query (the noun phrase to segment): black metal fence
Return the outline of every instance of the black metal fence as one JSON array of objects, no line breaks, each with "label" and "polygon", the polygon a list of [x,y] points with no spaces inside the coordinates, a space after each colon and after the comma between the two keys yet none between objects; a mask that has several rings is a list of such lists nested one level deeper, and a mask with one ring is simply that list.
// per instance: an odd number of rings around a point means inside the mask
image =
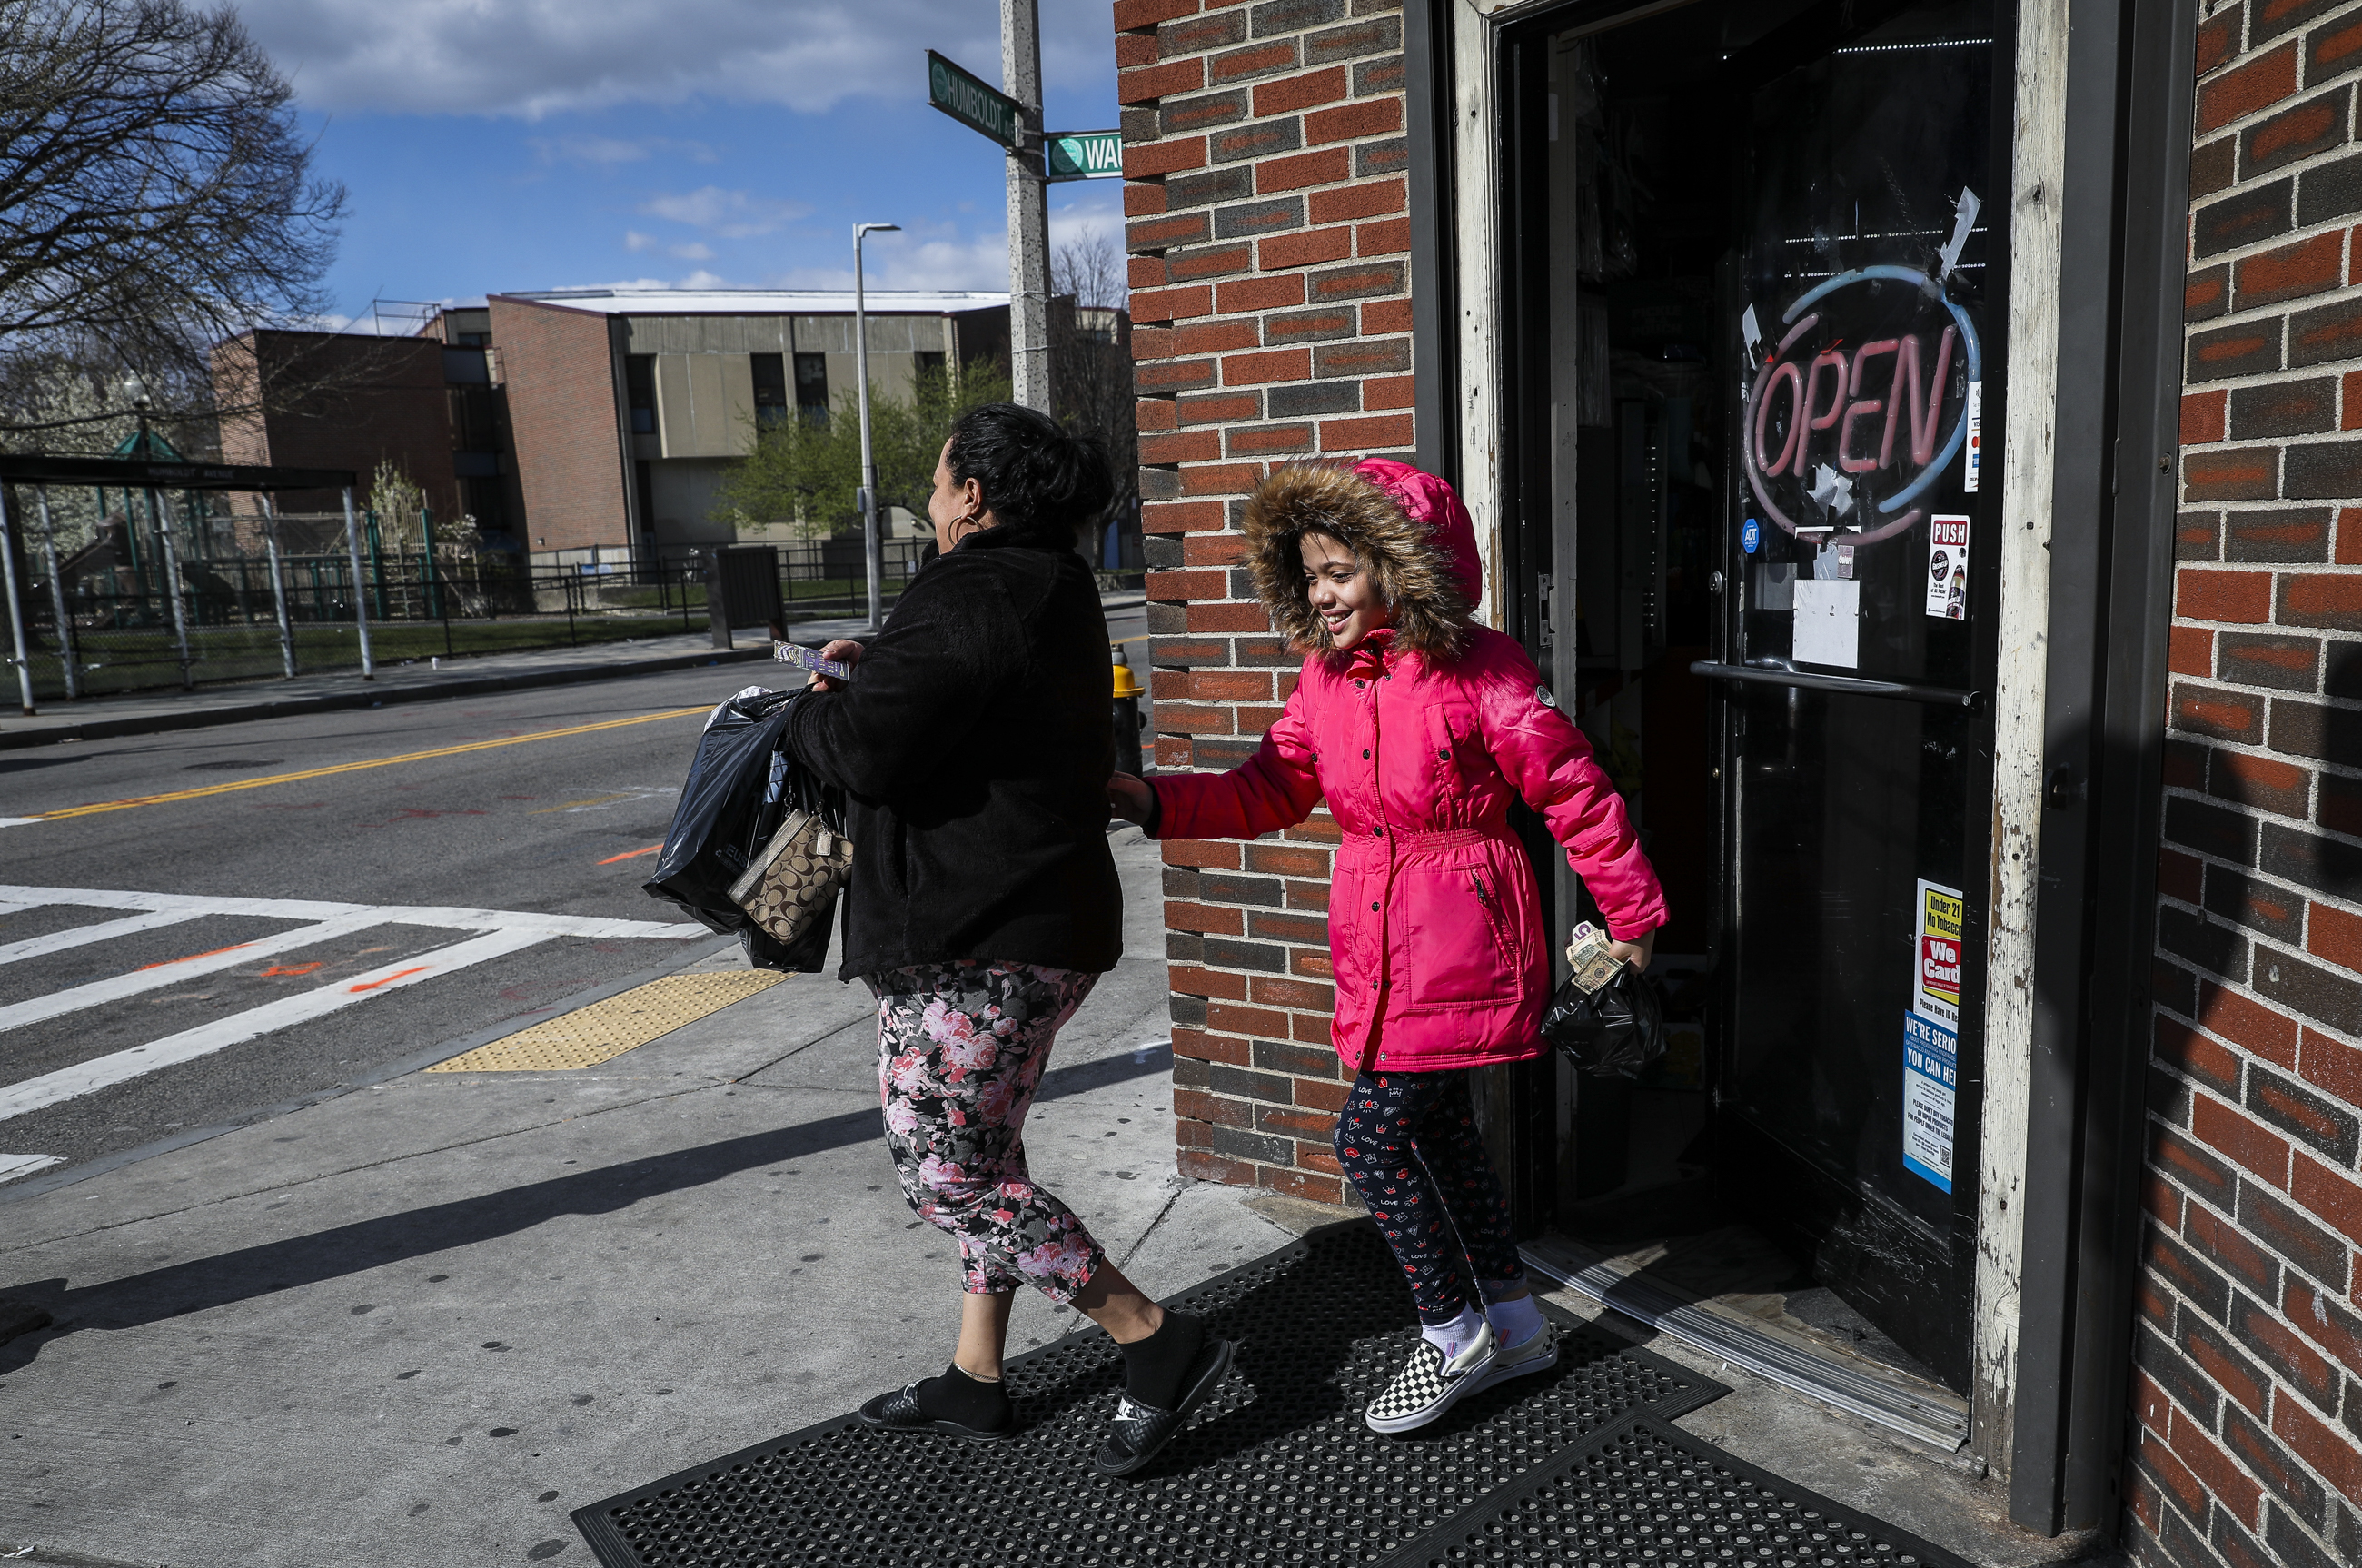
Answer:
[{"label": "black metal fence", "polygon": [[[37,701],[359,668],[363,622],[376,665],[704,633],[709,626],[705,561],[694,557],[657,565],[596,563],[537,569],[370,551],[357,580],[350,553],[215,557],[179,563],[180,592],[164,592],[161,571],[108,566],[50,578],[35,554],[17,579]],[[840,561],[780,560],[780,596],[789,624],[865,614],[866,576],[822,575]],[[889,603],[920,564],[920,541],[896,540],[886,544],[883,590]]]}]

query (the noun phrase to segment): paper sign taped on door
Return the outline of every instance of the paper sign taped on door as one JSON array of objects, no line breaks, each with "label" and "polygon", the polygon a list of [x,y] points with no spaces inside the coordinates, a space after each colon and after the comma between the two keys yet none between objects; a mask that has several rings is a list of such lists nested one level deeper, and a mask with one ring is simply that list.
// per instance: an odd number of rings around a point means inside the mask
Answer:
[{"label": "paper sign taped on door", "polygon": [[1952,1029],[1915,1012],[1906,1012],[1904,1023],[1904,1061],[1902,1132],[1904,1163],[1906,1169],[1947,1193],[1951,1193],[1957,1083],[1957,1036]]},{"label": "paper sign taped on door", "polygon": [[1792,657],[1796,661],[1853,669],[1859,666],[1860,605],[1860,580],[1800,580],[1794,585]]},{"label": "paper sign taped on door", "polygon": [[1965,620],[1970,518],[1965,515],[1937,515],[1932,518],[1928,549],[1926,613],[1931,617]]},{"label": "paper sign taped on door", "polygon": [[1964,911],[1964,896],[1960,891],[1925,879],[1916,883],[1915,912],[1914,1011],[1956,1029],[1958,1025],[1962,968]]}]

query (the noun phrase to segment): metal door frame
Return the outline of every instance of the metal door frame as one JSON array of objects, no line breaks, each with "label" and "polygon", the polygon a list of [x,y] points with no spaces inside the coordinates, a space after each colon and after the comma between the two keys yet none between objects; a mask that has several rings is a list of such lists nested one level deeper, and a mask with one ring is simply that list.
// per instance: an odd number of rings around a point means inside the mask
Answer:
[{"label": "metal door frame", "polygon": [[[2118,1529],[2139,1223],[2137,1209],[2172,569],[2184,255],[2197,0],[2018,0],[2017,36],[2059,46],[2013,65],[2025,135],[2014,151],[2007,191],[2012,214],[2047,204],[2056,251],[2056,327],[2036,359],[2012,355],[2012,378],[2056,430],[2028,454],[2004,436],[2001,472],[2019,465],[2036,480],[2045,513],[2022,525],[2045,536],[2039,710],[2023,713],[2035,745],[1996,785],[1996,815],[2035,858],[2011,973],[1996,961],[1990,985],[2033,996],[2015,1076],[1985,1088],[1985,1165],[2012,1178],[1985,1198],[1977,1313],[2005,1320],[1981,1345],[1972,1447],[2010,1481],[2012,1518],[2041,1532]],[[1497,186],[1508,161],[1503,32],[1512,24],[1616,25],[1669,7],[1628,0],[1407,0],[1406,14],[1418,459],[1460,485],[1496,563],[1518,505],[1516,409],[1462,388],[1505,386],[1503,348],[1494,332],[1516,243]]]}]

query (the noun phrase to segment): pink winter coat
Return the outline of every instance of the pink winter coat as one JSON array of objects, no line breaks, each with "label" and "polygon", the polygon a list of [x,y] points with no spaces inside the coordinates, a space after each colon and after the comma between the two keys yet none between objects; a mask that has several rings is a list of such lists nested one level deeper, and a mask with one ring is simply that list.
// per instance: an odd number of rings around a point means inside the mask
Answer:
[{"label": "pink winter coat", "polygon": [[[1408,647],[1405,599],[1423,592],[1462,613],[1477,571],[1473,528],[1443,481],[1397,464],[1368,462],[1353,472],[1395,502],[1391,520],[1338,501],[1330,476],[1319,480],[1319,525],[1393,570],[1397,628],[1374,634],[1349,654],[1314,652],[1254,757],[1228,773],[1156,777],[1159,838],[1251,838],[1302,823],[1323,798],[1342,834],[1330,891],[1330,937],[1336,992],[1333,1044],[1355,1070],[1431,1070],[1518,1061],[1543,1053],[1538,1024],[1549,993],[1551,950],[1529,857],[1506,823],[1513,794],[1539,812],[1593,894],[1617,940],[1634,939],[1665,922],[1663,895],[1617,793],[1579,730],[1556,706],[1521,647],[1497,631],[1467,626],[1459,656],[1430,657]],[[1290,558],[1306,513],[1282,498],[1250,513],[1249,538],[1276,619],[1301,644],[1326,641],[1284,597],[1289,581],[1302,598],[1300,562]],[[1285,469],[1257,493],[1264,501],[1290,471]]]}]

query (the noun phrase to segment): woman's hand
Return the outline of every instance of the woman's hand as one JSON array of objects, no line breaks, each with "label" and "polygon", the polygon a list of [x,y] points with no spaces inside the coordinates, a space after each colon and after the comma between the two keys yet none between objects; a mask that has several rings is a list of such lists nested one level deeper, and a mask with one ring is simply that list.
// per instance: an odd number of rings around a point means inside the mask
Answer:
[{"label": "woman's hand", "polygon": [[1645,972],[1650,961],[1658,931],[1652,928],[1634,942],[1610,941],[1607,950],[1617,958],[1629,964],[1636,972]]},{"label": "woman's hand", "polygon": [[1135,823],[1145,823],[1153,806],[1153,791],[1141,778],[1118,771],[1109,778],[1106,788],[1110,814]]},{"label": "woman's hand", "polygon": [[[823,646],[819,651],[822,657],[857,666],[864,651],[863,645],[852,639],[835,639]],[[820,691],[841,690],[846,685],[846,681],[814,674],[810,682],[810,690]]]}]

